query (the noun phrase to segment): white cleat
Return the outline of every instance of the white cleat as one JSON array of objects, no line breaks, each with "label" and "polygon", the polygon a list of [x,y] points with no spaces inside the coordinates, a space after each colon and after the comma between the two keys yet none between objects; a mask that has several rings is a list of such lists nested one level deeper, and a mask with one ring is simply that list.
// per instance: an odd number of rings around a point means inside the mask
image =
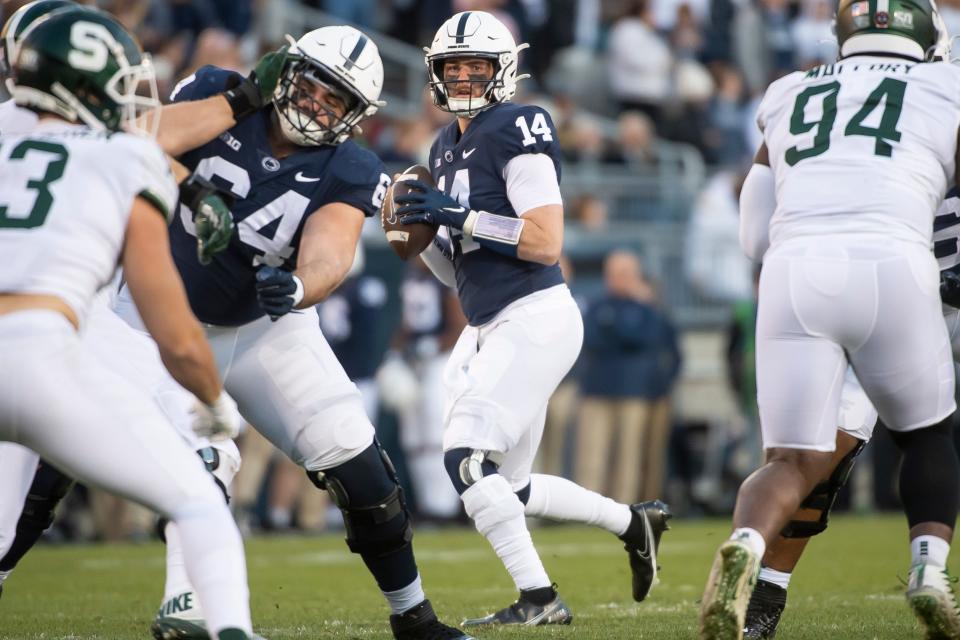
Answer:
[{"label": "white cleat", "polygon": [[700,614],[700,639],[705,640],[742,640],[747,609],[759,572],[761,559],[749,546],[738,540],[728,540],[721,545],[715,557],[702,600]]},{"label": "white cleat", "polygon": [[945,569],[929,564],[917,563],[911,567],[906,595],[907,600],[925,631],[925,640],[960,640],[960,611],[952,586],[956,579],[949,576]]}]

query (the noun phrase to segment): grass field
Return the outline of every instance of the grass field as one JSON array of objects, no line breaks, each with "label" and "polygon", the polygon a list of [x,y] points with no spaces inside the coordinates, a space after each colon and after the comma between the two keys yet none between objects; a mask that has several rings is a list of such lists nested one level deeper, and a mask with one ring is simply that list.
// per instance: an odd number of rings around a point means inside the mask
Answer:
[{"label": "grass field", "polygon": [[[714,550],[729,529],[726,521],[679,521],[665,537],[661,553],[662,581],[643,605],[630,600],[627,556],[611,535],[585,528],[551,527],[534,530],[534,537],[549,571],[576,616],[571,627],[485,631],[479,638],[543,637],[553,639],[666,639],[695,637],[697,605]],[[25,559],[6,585],[0,604],[0,637],[4,640],[102,639],[119,640],[148,638],[148,624],[160,601],[163,575],[162,547],[158,544],[137,545],[40,547]],[[903,517],[835,517],[828,533],[815,540],[791,586],[790,601],[778,639],[803,639],[920,638],[920,633],[902,597],[909,559]],[[248,540],[247,551],[255,628],[270,640],[294,638],[390,638],[386,607],[358,558],[348,553],[339,535],[315,538],[281,537]],[[508,576],[483,539],[472,530],[417,533],[416,547],[426,590],[442,618],[451,621],[481,614],[510,603],[515,595]]]}]

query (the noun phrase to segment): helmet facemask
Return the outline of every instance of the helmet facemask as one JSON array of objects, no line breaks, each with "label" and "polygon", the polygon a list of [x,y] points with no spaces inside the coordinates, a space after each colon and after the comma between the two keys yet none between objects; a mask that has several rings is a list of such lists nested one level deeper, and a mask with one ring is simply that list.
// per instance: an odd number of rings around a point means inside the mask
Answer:
[{"label": "helmet facemask", "polygon": [[[358,123],[377,108],[351,87],[319,64],[306,58],[298,57],[289,62],[274,97],[274,104],[282,131],[291,142],[303,146],[337,145],[361,131]],[[334,101],[343,103],[343,114],[339,114],[327,103],[317,99],[315,91],[317,87],[322,88]]]},{"label": "helmet facemask", "polygon": [[[502,91],[504,83],[498,58],[494,56],[466,55],[457,53],[443,56],[438,56],[431,59],[431,76],[429,84],[435,103],[440,108],[461,117],[471,118],[499,101],[496,97],[498,88]],[[454,59],[481,59],[490,62],[493,70],[488,78],[477,74],[468,74],[468,79],[448,78],[445,73],[446,63]],[[466,84],[470,89],[468,97],[454,97],[456,90]],[[478,96],[476,89],[479,85],[482,89]]]}]

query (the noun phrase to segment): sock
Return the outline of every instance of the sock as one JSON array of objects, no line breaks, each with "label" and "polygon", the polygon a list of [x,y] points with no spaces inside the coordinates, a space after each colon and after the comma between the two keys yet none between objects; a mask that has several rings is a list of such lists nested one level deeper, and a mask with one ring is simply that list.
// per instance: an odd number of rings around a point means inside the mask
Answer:
[{"label": "sock", "polygon": [[533,545],[525,520],[524,506],[514,493],[503,476],[495,474],[483,478],[468,488],[461,496],[466,512],[474,522],[477,529],[489,542],[511,576],[518,590],[523,591],[551,586],[551,582]]},{"label": "sock", "polygon": [[179,531],[175,523],[168,521],[164,529],[164,535],[166,539],[166,577],[163,601],[167,601],[171,598],[193,589],[188,577],[183,555],[183,549]]},{"label": "sock", "polygon": [[600,527],[619,536],[625,533],[632,520],[632,513],[628,505],[619,503],[598,493],[586,489],[569,480],[555,476],[540,474],[530,474],[530,494],[525,507],[525,515],[565,521],[573,521]]},{"label": "sock", "polygon": [[528,602],[530,602],[539,606],[545,606],[554,600],[557,596],[556,590],[551,586],[549,587],[545,587],[522,591],[520,595],[520,598]]},{"label": "sock", "polygon": [[204,611],[205,622],[211,636],[215,637],[221,630],[239,629],[252,634],[246,567],[242,540],[227,506],[218,498],[215,503],[193,501],[182,505],[172,516],[178,526],[187,573]]},{"label": "sock", "polygon": [[788,572],[782,572],[768,567],[762,566],[759,575],[759,579],[776,585],[786,590],[788,588],[792,573]]},{"label": "sock", "polygon": [[752,528],[746,527],[735,529],[729,540],[736,540],[744,543],[758,556],[762,558],[765,552],[766,546],[765,541],[760,533]]},{"label": "sock", "polygon": [[935,536],[929,535],[921,535],[911,541],[910,545],[911,547],[911,563],[916,564],[920,563],[933,565],[939,568],[945,568],[950,546],[947,541]]},{"label": "sock", "polygon": [[425,595],[423,589],[420,575],[418,574],[415,580],[405,587],[394,591],[384,591],[382,592],[389,604],[392,614],[402,614],[418,605],[425,600]]}]

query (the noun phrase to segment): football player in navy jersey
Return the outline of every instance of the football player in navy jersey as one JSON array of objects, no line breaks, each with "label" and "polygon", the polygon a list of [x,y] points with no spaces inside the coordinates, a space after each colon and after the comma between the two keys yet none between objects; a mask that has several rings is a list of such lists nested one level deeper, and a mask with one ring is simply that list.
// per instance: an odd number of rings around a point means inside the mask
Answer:
[{"label": "football player in navy jersey", "polygon": [[443,446],[445,467],[469,515],[503,561],[521,595],[515,603],[488,616],[465,621],[465,625],[500,624],[567,624],[573,617],[556,592],[531,541],[524,517],[533,516],[595,524],[617,534],[625,543],[633,573],[633,597],[644,600],[656,579],[658,543],[671,514],[661,501],[632,505],[621,504],[558,477],[531,473],[531,466],[542,435],[548,398],[578,357],[583,337],[582,318],[558,267],[563,231],[563,207],[559,189],[560,151],[552,121],[542,108],[509,103],[517,88],[518,47],[508,29],[491,14],[474,11],[458,13],[441,25],[425,58],[435,105],[456,115],[456,120],[441,131],[431,149],[429,164],[437,189],[414,180],[411,193],[395,198],[403,223],[427,222],[441,226],[437,240],[422,256],[440,280],[456,288],[469,323],[454,348],[445,372],[448,405]]},{"label": "football player in navy jersey", "polygon": [[[364,218],[378,210],[390,181],[379,159],[350,140],[362,120],[377,111],[384,73],[376,45],[355,28],[340,26],[315,29],[290,45],[277,89],[270,103],[247,113],[243,78],[236,73],[205,66],[177,86],[171,99],[182,103],[225,93],[238,122],[216,139],[178,156],[183,165],[231,194],[235,200],[231,209],[237,229],[228,248],[203,267],[197,261],[192,213],[181,200],[180,213],[170,228],[172,252],[193,310],[205,326],[228,392],[236,401],[242,417],[303,468],[318,487],[327,490],[344,515],[349,549],[361,556],[391,606],[390,622],[395,638],[465,638],[464,633],[440,623],[424,595],[412,550],[410,518],[391,464],[376,441],[356,386],[349,380],[322,335],[314,307],[340,284],[350,267]],[[135,322],[124,290],[117,303],[120,314]]]}]

